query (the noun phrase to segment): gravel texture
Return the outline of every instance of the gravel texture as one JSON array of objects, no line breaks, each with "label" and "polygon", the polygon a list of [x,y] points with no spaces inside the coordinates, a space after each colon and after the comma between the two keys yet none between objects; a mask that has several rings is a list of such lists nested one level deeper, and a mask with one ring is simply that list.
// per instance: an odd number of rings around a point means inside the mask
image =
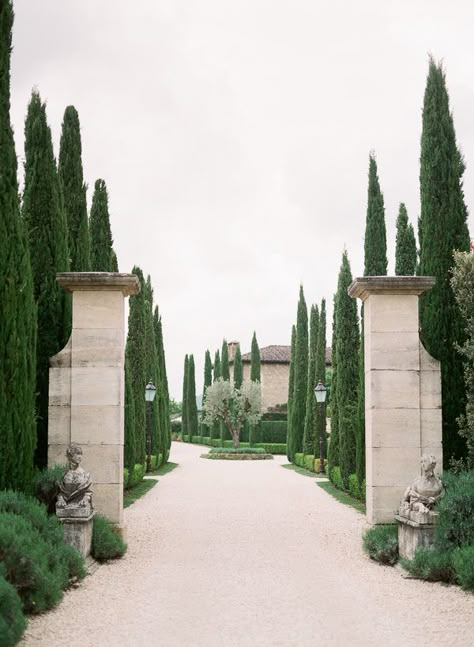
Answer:
[{"label": "gravel texture", "polygon": [[313,479],[282,468],[285,458],[258,462],[207,461],[199,458],[203,448],[174,442],[170,458],[180,466],[160,479],[159,484],[125,511],[129,547],[127,555],[119,562],[103,565],[77,589],[69,591],[57,610],[30,620],[23,646],[59,647],[74,644],[82,647],[131,646],[195,647],[344,646],[451,647],[473,645],[474,628],[474,596],[456,588],[403,578],[399,570],[370,562],[361,549],[361,535],[366,526],[365,518],[353,509],[337,502],[315,484]]}]

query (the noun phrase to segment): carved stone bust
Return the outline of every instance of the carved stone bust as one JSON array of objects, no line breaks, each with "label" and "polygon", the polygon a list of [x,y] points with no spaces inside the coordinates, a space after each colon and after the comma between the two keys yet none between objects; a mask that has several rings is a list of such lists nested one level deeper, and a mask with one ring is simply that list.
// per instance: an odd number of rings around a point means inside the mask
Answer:
[{"label": "carved stone bust", "polygon": [[66,456],[68,460],[69,468],[65,473],[60,484],[60,492],[57,498],[56,507],[56,513],[58,517],[87,517],[91,515],[93,510],[91,485],[92,485],[90,474],[83,469],[80,465],[82,458],[82,450],[80,446],[71,442],[66,451]]},{"label": "carved stone bust", "polygon": [[436,503],[443,494],[443,485],[439,478],[435,475],[434,470],[436,466],[436,458],[432,455],[424,454],[421,458],[421,463],[422,475],[417,477],[411,486],[408,487],[401,501],[399,515],[420,523],[433,523],[437,515],[433,510]]}]

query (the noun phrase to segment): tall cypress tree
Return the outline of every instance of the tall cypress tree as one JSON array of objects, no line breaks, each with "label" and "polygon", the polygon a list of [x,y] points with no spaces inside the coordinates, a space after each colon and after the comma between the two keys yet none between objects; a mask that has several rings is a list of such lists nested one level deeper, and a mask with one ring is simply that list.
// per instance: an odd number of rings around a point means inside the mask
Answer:
[{"label": "tall cypress tree", "polygon": [[163,462],[167,462],[171,445],[171,428],[169,398],[169,393],[164,346],[162,320],[157,306],[154,307],[153,320],[157,353],[157,360],[158,390],[160,414],[160,420],[162,421],[161,448],[160,452],[163,458]]},{"label": "tall cypress tree", "polygon": [[114,250],[112,249],[111,267],[111,271],[114,272],[119,272],[119,269],[117,256]]},{"label": "tall cypress tree", "polygon": [[[208,387],[212,385],[212,363],[210,353],[207,349],[205,353],[204,372],[203,393],[202,404],[204,408],[206,397],[206,392]],[[210,435],[210,427],[201,422],[201,427],[202,431],[201,435],[206,436]]]},{"label": "tall cypress tree", "polygon": [[352,277],[347,252],[344,251],[339,275],[336,302],[337,334],[336,343],[337,378],[337,398],[339,421],[340,465],[342,478],[345,486],[348,487],[349,476],[355,472],[356,462],[356,427],[357,397],[359,374],[359,327],[356,301],[349,296],[347,291],[352,281]]},{"label": "tall cypress tree", "polygon": [[163,425],[160,396],[160,382],[154,323],[153,318],[153,289],[151,283],[151,278],[148,274],[144,289],[145,325],[145,347],[146,369],[146,380],[152,382],[156,388],[155,397],[151,405],[152,410],[151,421],[152,428],[151,433],[151,454],[158,456],[162,447],[162,427]]},{"label": "tall cypress tree", "polygon": [[188,416],[188,386],[189,364],[189,359],[187,354],[186,354],[184,362],[183,388],[182,403],[182,440],[185,441],[185,436],[189,435]]},{"label": "tall cypress tree", "polygon": [[[323,297],[321,304],[319,318],[319,322],[317,342],[316,352],[315,373],[315,386],[320,380],[322,384],[326,385],[326,303]],[[326,457],[326,402],[322,405],[317,405],[318,410],[315,422],[316,434],[315,442],[316,444],[316,455],[319,456],[320,438],[322,438],[324,455]],[[320,412],[322,406],[322,416]]]},{"label": "tall cypress tree", "polygon": [[250,377],[251,381],[261,382],[261,361],[260,352],[257,340],[255,330],[252,337],[251,350],[251,360]]},{"label": "tall cypress tree", "polygon": [[387,261],[386,238],[385,215],[383,195],[381,191],[377,171],[377,166],[374,154],[370,153],[369,161],[368,201],[367,207],[365,237],[364,246],[364,276],[377,276],[386,275],[387,271]]},{"label": "tall cypress tree", "polygon": [[287,457],[290,461],[290,447],[294,445],[291,440],[291,418],[293,406],[294,388],[295,364],[296,336],[296,326],[292,325],[291,342],[290,358],[289,379],[288,397],[287,408]]},{"label": "tall cypress tree", "polygon": [[45,105],[37,92],[33,92],[29,105],[25,125],[25,184],[23,202],[23,216],[28,230],[30,254],[33,276],[34,294],[38,311],[37,361],[36,365],[37,419],[37,438],[36,461],[39,466],[45,466],[47,462],[47,449],[49,366],[49,358],[61,350],[67,339],[70,329],[70,299],[56,282],[56,273],[68,271],[69,263],[67,243],[68,237],[50,130],[47,122]]},{"label": "tall cypress tree", "polygon": [[396,241],[395,264],[395,275],[414,275],[416,270],[417,256],[416,244],[413,226],[409,223],[407,211],[404,204],[400,203],[396,226]]},{"label": "tall cypress tree", "polygon": [[189,437],[189,442],[192,442],[194,436],[198,436],[198,420],[196,396],[195,377],[195,365],[192,353],[189,358],[188,368],[187,389],[187,425]]},{"label": "tall cypress tree", "polygon": [[239,390],[242,385],[243,381],[243,368],[242,357],[240,349],[240,345],[238,344],[235,352],[234,361],[234,371],[233,375],[235,388]]},{"label": "tall cypress tree", "polygon": [[145,302],[146,295],[142,270],[136,265],[131,272],[139,277],[140,285],[140,291],[129,298],[128,334],[126,348],[126,364],[128,368],[133,394],[135,421],[135,462],[141,464],[145,463],[146,447],[146,412],[145,389],[147,382],[147,374],[145,315],[146,311]]},{"label": "tall cypress tree", "polygon": [[336,345],[338,336],[337,325],[337,292],[333,298],[333,310],[331,359],[332,373],[330,406],[331,408],[331,430],[328,451],[328,473],[332,481],[332,468],[340,465],[339,419],[339,408],[337,398],[337,366]]},{"label": "tall cypress tree", "polygon": [[125,363],[125,395],[124,428],[124,466],[129,470],[129,474],[131,474],[136,463],[136,435],[135,418],[134,397],[130,373],[129,361],[126,356]]},{"label": "tall cypress tree", "polygon": [[10,118],[10,62],[13,10],[11,2],[3,0],[0,4],[0,228],[0,436],[0,488],[28,489],[33,475],[33,459],[36,442],[35,410],[36,350],[36,308],[33,296],[33,284],[27,236],[19,211],[17,175],[17,161]]},{"label": "tall cypress tree", "polygon": [[309,356],[309,366],[307,386],[306,407],[303,442],[303,453],[314,457],[316,449],[316,437],[315,418],[317,414],[316,407],[316,401],[314,391],[316,384],[316,357],[319,328],[319,312],[316,305],[312,305],[310,313],[310,333]]},{"label": "tall cypress tree", "polygon": [[224,380],[229,381],[230,379],[230,369],[229,362],[228,345],[226,340],[223,340],[221,355],[221,376]]},{"label": "tall cypress tree", "polygon": [[302,286],[300,286],[300,291],[297,315],[295,355],[294,392],[292,406],[292,412],[290,424],[291,428],[288,445],[290,460],[294,461],[294,455],[302,450],[306,404],[307,387],[308,377],[308,318],[307,309]]},{"label": "tall cypress tree", "polygon": [[421,339],[428,352],[441,362],[442,388],[443,453],[446,467],[452,457],[458,458],[465,453],[465,441],[458,435],[457,419],[463,412],[465,404],[465,390],[462,359],[456,351],[457,345],[463,343],[463,327],[450,282],[454,250],[468,251],[470,243],[462,182],[465,165],[457,145],[453,119],[450,109],[445,74],[441,65],[430,59],[423,106],[420,169],[421,214],[419,219],[420,275],[431,275],[437,279],[433,289],[420,297]]},{"label": "tall cypress tree", "polygon": [[86,196],[86,186],[83,179],[82,149],[79,116],[74,106],[68,106],[65,111],[62,126],[58,164],[58,170],[64,201],[64,206],[68,229],[70,264],[71,271],[85,272],[90,270],[90,246]]},{"label": "tall cypress tree", "polygon": [[221,372],[221,367],[220,354],[218,349],[215,354],[214,363],[214,374],[213,378],[214,382],[221,377],[222,377]]},{"label": "tall cypress tree", "polygon": [[90,247],[91,267],[92,271],[97,271],[110,272],[114,271],[113,242],[110,224],[108,201],[108,194],[106,184],[104,180],[98,179],[95,184],[90,217]]}]

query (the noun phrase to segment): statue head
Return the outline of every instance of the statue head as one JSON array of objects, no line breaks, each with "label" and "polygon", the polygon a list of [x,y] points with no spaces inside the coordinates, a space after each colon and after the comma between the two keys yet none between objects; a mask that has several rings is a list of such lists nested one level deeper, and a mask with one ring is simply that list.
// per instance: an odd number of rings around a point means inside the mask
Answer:
[{"label": "statue head", "polygon": [[433,476],[435,467],[436,467],[437,461],[435,456],[431,454],[423,454],[421,458],[421,466],[424,476]]},{"label": "statue head", "polygon": [[70,465],[71,469],[76,469],[79,465],[82,459],[82,448],[75,443],[71,443],[68,447],[66,451],[66,456]]}]

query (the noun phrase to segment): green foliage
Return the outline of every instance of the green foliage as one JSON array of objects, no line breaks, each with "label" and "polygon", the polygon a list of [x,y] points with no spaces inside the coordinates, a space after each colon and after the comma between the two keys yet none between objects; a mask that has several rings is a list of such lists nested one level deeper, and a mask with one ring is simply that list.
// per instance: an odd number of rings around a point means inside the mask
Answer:
[{"label": "green foliage", "polygon": [[415,577],[425,580],[434,582],[439,581],[450,583],[455,582],[455,576],[453,568],[453,551],[446,551],[440,552],[431,548],[418,548],[415,553],[413,560],[409,560],[404,558],[400,560],[402,567]]},{"label": "green foliage", "polygon": [[124,490],[128,487],[129,475],[130,473],[128,468],[124,468],[123,471],[123,484]]},{"label": "green foliage", "polygon": [[[148,274],[144,289],[144,303],[145,311],[144,315],[145,327],[145,351],[146,361],[145,370],[147,382],[152,382],[156,389],[154,400],[146,405],[147,424],[147,458],[149,453],[159,453],[162,443],[161,435],[164,422],[161,417],[161,411],[159,406],[161,395],[160,393],[161,387],[159,379],[158,362],[153,314],[153,289],[151,283],[151,278]],[[148,443],[148,423],[151,430],[150,446]]]},{"label": "green foliage", "polygon": [[369,159],[369,168],[368,195],[365,236],[364,245],[364,276],[381,276],[387,274],[386,231],[385,222],[385,213],[383,195],[381,191],[377,171],[377,164],[375,159],[375,155],[371,153]]},{"label": "green foliage", "polygon": [[453,553],[453,564],[456,580],[464,590],[474,591],[474,544],[456,549]]},{"label": "green foliage", "polygon": [[133,466],[133,470],[129,471],[129,475],[127,485],[127,489],[131,488],[135,486],[142,481],[146,473],[146,465],[140,463]]},{"label": "green foliage", "polygon": [[[49,514],[55,514],[55,509],[56,499],[59,492],[59,484],[63,476],[66,469],[66,465],[55,465],[54,467],[46,468],[36,473],[33,482],[33,492],[37,499],[46,506]],[[1,498],[2,496],[0,492],[0,508],[1,506]]]},{"label": "green foliage", "polygon": [[464,326],[466,341],[459,350],[464,360],[464,378],[467,398],[465,414],[458,419],[460,435],[465,439],[467,448],[466,465],[469,469],[474,469],[474,253],[455,252],[454,257],[454,266],[451,284]]},{"label": "green foliage", "polygon": [[474,545],[474,470],[456,475],[448,472],[443,474],[443,482],[445,486],[445,493],[436,506],[439,514],[438,523],[435,530],[435,546],[438,551],[447,551],[453,548],[469,545]]},{"label": "green foliage", "polygon": [[396,525],[381,525],[373,527],[366,531],[363,537],[363,546],[365,551],[369,554],[370,558],[383,564],[392,565],[396,564],[399,556],[398,551],[398,529]]},{"label": "green foliage", "polygon": [[337,335],[335,352],[337,365],[337,393],[338,425],[340,452],[340,465],[342,478],[347,488],[350,474],[355,471],[356,441],[356,424],[357,390],[359,375],[358,359],[359,341],[359,333],[357,309],[356,301],[348,295],[347,291],[352,281],[352,277],[347,252],[344,251],[339,275],[336,302]]},{"label": "green foliage", "polygon": [[457,419],[463,412],[465,400],[462,360],[456,350],[457,345],[464,342],[463,324],[450,283],[450,273],[453,266],[453,250],[468,251],[470,244],[462,177],[466,166],[457,145],[443,66],[430,59],[428,77],[425,91],[422,122],[420,182],[421,211],[419,226],[420,259],[418,273],[436,277],[435,287],[420,297],[420,322],[422,342],[429,353],[441,362],[443,433],[443,454],[446,467],[452,457],[461,458],[465,452],[465,443],[457,429]]},{"label": "green foliage", "polygon": [[128,352],[125,357],[125,384],[124,429],[124,464],[129,470],[133,470],[136,456],[136,440],[135,411],[134,396],[131,379],[130,358]]},{"label": "green foliage", "polygon": [[221,363],[219,351],[218,349],[215,354],[214,363],[214,369],[213,382],[217,381],[221,376],[222,378],[221,371]]},{"label": "green foliage", "polygon": [[72,105],[66,107],[63,119],[58,164],[58,171],[64,202],[64,207],[69,235],[68,240],[70,259],[70,270],[80,272],[89,271],[91,267],[90,260],[90,245],[86,195],[86,186],[83,179],[82,148],[79,117],[76,108]]},{"label": "green foliage", "polygon": [[63,544],[63,530],[61,525],[56,516],[48,515],[45,506],[40,503],[35,499],[22,493],[11,490],[5,490],[0,492],[0,513],[9,513],[14,514],[26,520],[39,535],[52,547],[56,549]]},{"label": "green foliage", "polygon": [[233,447],[214,447],[210,449],[210,453],[229,453],[240,454],[244,453],[257,454],[262,454],[266,453],[264,449],[260,447],[257,448],[253,447],[241,447],[237,448]]},{"label": "green foliage", "polygon": [[[288,436],[290,432],[290,426],[292,410],[293,406],[294,388],[295,366],[296,356],[295,358],[296,344],[296,327],[295,325],[292,326],[291,343],[290,360],[289,377],[289,381],[288,400],[287,404],[288,416]],[[289,441],[287,444],[287,454],[288,460],[290,460],[289,449]]]},{"label": "green foliage", "polygon": [[242,357],[240,348],[240,344],[238,344],[235,352],[234,361],[234,365],[233,376],[235,387],[239,389],[241,387],[243,380],[243,368]]},{"label": "green foliage", "polygon": [[297,316],[295,352],[294,381],[294,387],[293,398],[291,406],[291,417],[289,421],[288,446],[288,454],[291,461],[294,455],[302,450],[307,391],[308,371],[308,322],[307,309],[302,286],[300,286],[300,291]]},{"label": "green foliage", "polygon": [[330,480],[337,489],[343,490],[345,489],[342,477],[340,468],[338,466],[334,466],[330,469],[329,474]]},{"label": "green foliage", "polygon": [[337,398],[337,362],[336,351],[337,329],[336,307],[337,293],[333,297],[333,312],[332,335],[332,365],[331,388],[330,400],[331,416],[331,432],[328,450],[328,473],[331,474],[331,467],[339,465],[340,459],[339,426],[339,412]]},{"label": "green foliage", "polygon": [[314,456],[316,451],[316,421],[317,413],[316,409],[317,405],[314,391],[316,384],[316,358],[319,328],[319,311],[317,305],[312,305],[310,313],[310,332],[309,355],[309,364],[307,384],[306,404],[303,439],[302,445],[303,453]]},{"label": "green foliage", "polygon": [[33,283],[27,233],[20,217],[19,208],[17,176],[17,161],[10,119],[10,62],[13,15],[12,3],[7,1],[0,4],[0,232],[0,446],[0,488],[11,487],[26,490],[30,487],[33,474],[33,460],[36,443],[35,404],[36,347],[36,307],[33,296]]},{"label": "green foliage", "polygon": [[131,505],[145,494],[157,484],[158,480],[154,478],[148,478],[143,480],[131,488],[126,490],[124,493],[123,504],[125,509]]},{"label": "green foliage", "polygon": [[257,340],[255,331],[254,331],[251,344],[251,358],[250,377],[251,381],[261,382],[261,361],[260,352]]},{"label": "green foliage", "polygon": [[163,329],[162,320],[157,306],[154,307],[153,320],[157,353],[157,380],[158,390],[157,395],[161,429],[161,446],[160,450],[163,455],[163,462],[167,462],[171,443],[170,403],[165,354],[164,348]]},{"label": "green foliage", "polygon": [[146,417],[144,392],[147,383],[146,374],[145,330],[145,294],[143,273],[139,267],[135,266],[131,272],[139,278],[141,289],[137,294],[130,296],[129,302],[128,332],[125,356],[125,363],[128,370],[134,405],[135,454],[132,461],[130,450],[128,466],[129,470],[132,464],[144,462],[146,451]]},{"label": "green foliage", "polygon": [[273,443],[286,443],[287,435],[287,421],[271,420],[262,420],[258,426],[260,431],[260,433],[256,439],[256,442]]},{"label": "green foliage", "polygon": [[359,360],[358,386],[356,416],[355,424],[356,438],[356,472],[359,484],[365,479],[365,460],[366,456],[365,441],[365,385],[364,332],[364,304],[362,304],[361,313],[361,330],[358,362]]},{"label": "green foliage", "polygon": [[69,335],[71,323],[71,301],[56,281],[56,273],[69,270],[68,238],[66,221],[52,144],[51,133],[46,117],[46,106],[34,90],[29,104],[25,125],[25,180],[22,215],[28,231],[30,254],[33,278],[34,296],[37,304],[36,393],[37,433],[36,462],[41,468],[47,464],[48,393],[49,379],[49,358],[61,350]]},{"label": "green foliage", "polygon": [[361,496],[357,474],[352,474],[349,476],[348,485],[349,492],[353,497],[357,498],[361,498]]},{"label": "green foliage", "polygon": [[14,647],[20,639],[26,627],[26,620],[23,614],[21,600],[15,588],[0,575],[0,644],[4,647]]},{"label": "green foliage", "polygon": [[396,226],[397,231],[396,236],[395,269],[395,274],[405,276],[414,275],[416,270],[417,257],[417,253],[415,237],[413,227],[409,222],[406,207],[403,203],[400,203],[398,216]]},{"label": "green foliage", "polygon": [[114,530],[111,523],[104,517],[100,515],[95,515],[93,522],[93,528],[91,553],[93,557],[99,561],[105,561],[122,557],[126,551],[127,546],[118,534]]},{"label": "green foliage", "polygon": [[206,394],[206,388],[212,384],[212,364],[209,350],[206,350],[205,356],[204,369],[204,374],[203,397],[203,405],[204,405]]},{"label": "green foliage", "polygon": [[221,355],[221,377],[225,380],[230,380],[230,369],[229,362],[228,345],[225,339],[223,341]]},{"label": "green foliage", "polygon": [[189,360],[188,368],[187,391],[187,432],[190,437],[190,441],[192,442],[193,435],[198,435],[198,419],[196,398],[195,377],[195,367],[193,355],[190,355]]},{"label": "green foliage", "polygon": [[185,436],[187,436],[189,431],[188,428],[188,377],[189,359],[186,353],[184,363],[183,381],[182,404],[182,415],[181,430],[183,441],[185,440]]},{"label": "green foliage", "polygon": [[109,272],[113,271],[113,242],[110,221],[108,203],[108,194],[106,184],[104,180],[98,179],[95,184],[89,223],[90,229],[90,251],[91,271],[98,271]]},{"label": "green foliage", "polygon": [[315,437],[316,447],[316,455],[320,455],[320,442],[322,438],[322,447],[325,458],[327,454],[327,437],[326,428],[327,402],[330,395],[330,385],[327,384],[328,378],[326,370],[326,302],[323,298],[321,303],[319,321],[317,346],[316,351],[316,362],[315,367],[316,373],[315,386],[319,381],[327,387],[327,395],[325,404],[317,404],[317,414],[315,422],[316,433]]},{"label": "green foliage", "polygon": [[304,458],[303,464],[305,468],[309,470],[314,472],[315,470],[315,464],[314,466],[315,460],[314,455],[305,455]]},{"label": "green foliage", "polygon": [[286,455],[287,448],[286,443],[273,443],[265,442],[258,445],[262,447],[266,453],[282,455]]}]

